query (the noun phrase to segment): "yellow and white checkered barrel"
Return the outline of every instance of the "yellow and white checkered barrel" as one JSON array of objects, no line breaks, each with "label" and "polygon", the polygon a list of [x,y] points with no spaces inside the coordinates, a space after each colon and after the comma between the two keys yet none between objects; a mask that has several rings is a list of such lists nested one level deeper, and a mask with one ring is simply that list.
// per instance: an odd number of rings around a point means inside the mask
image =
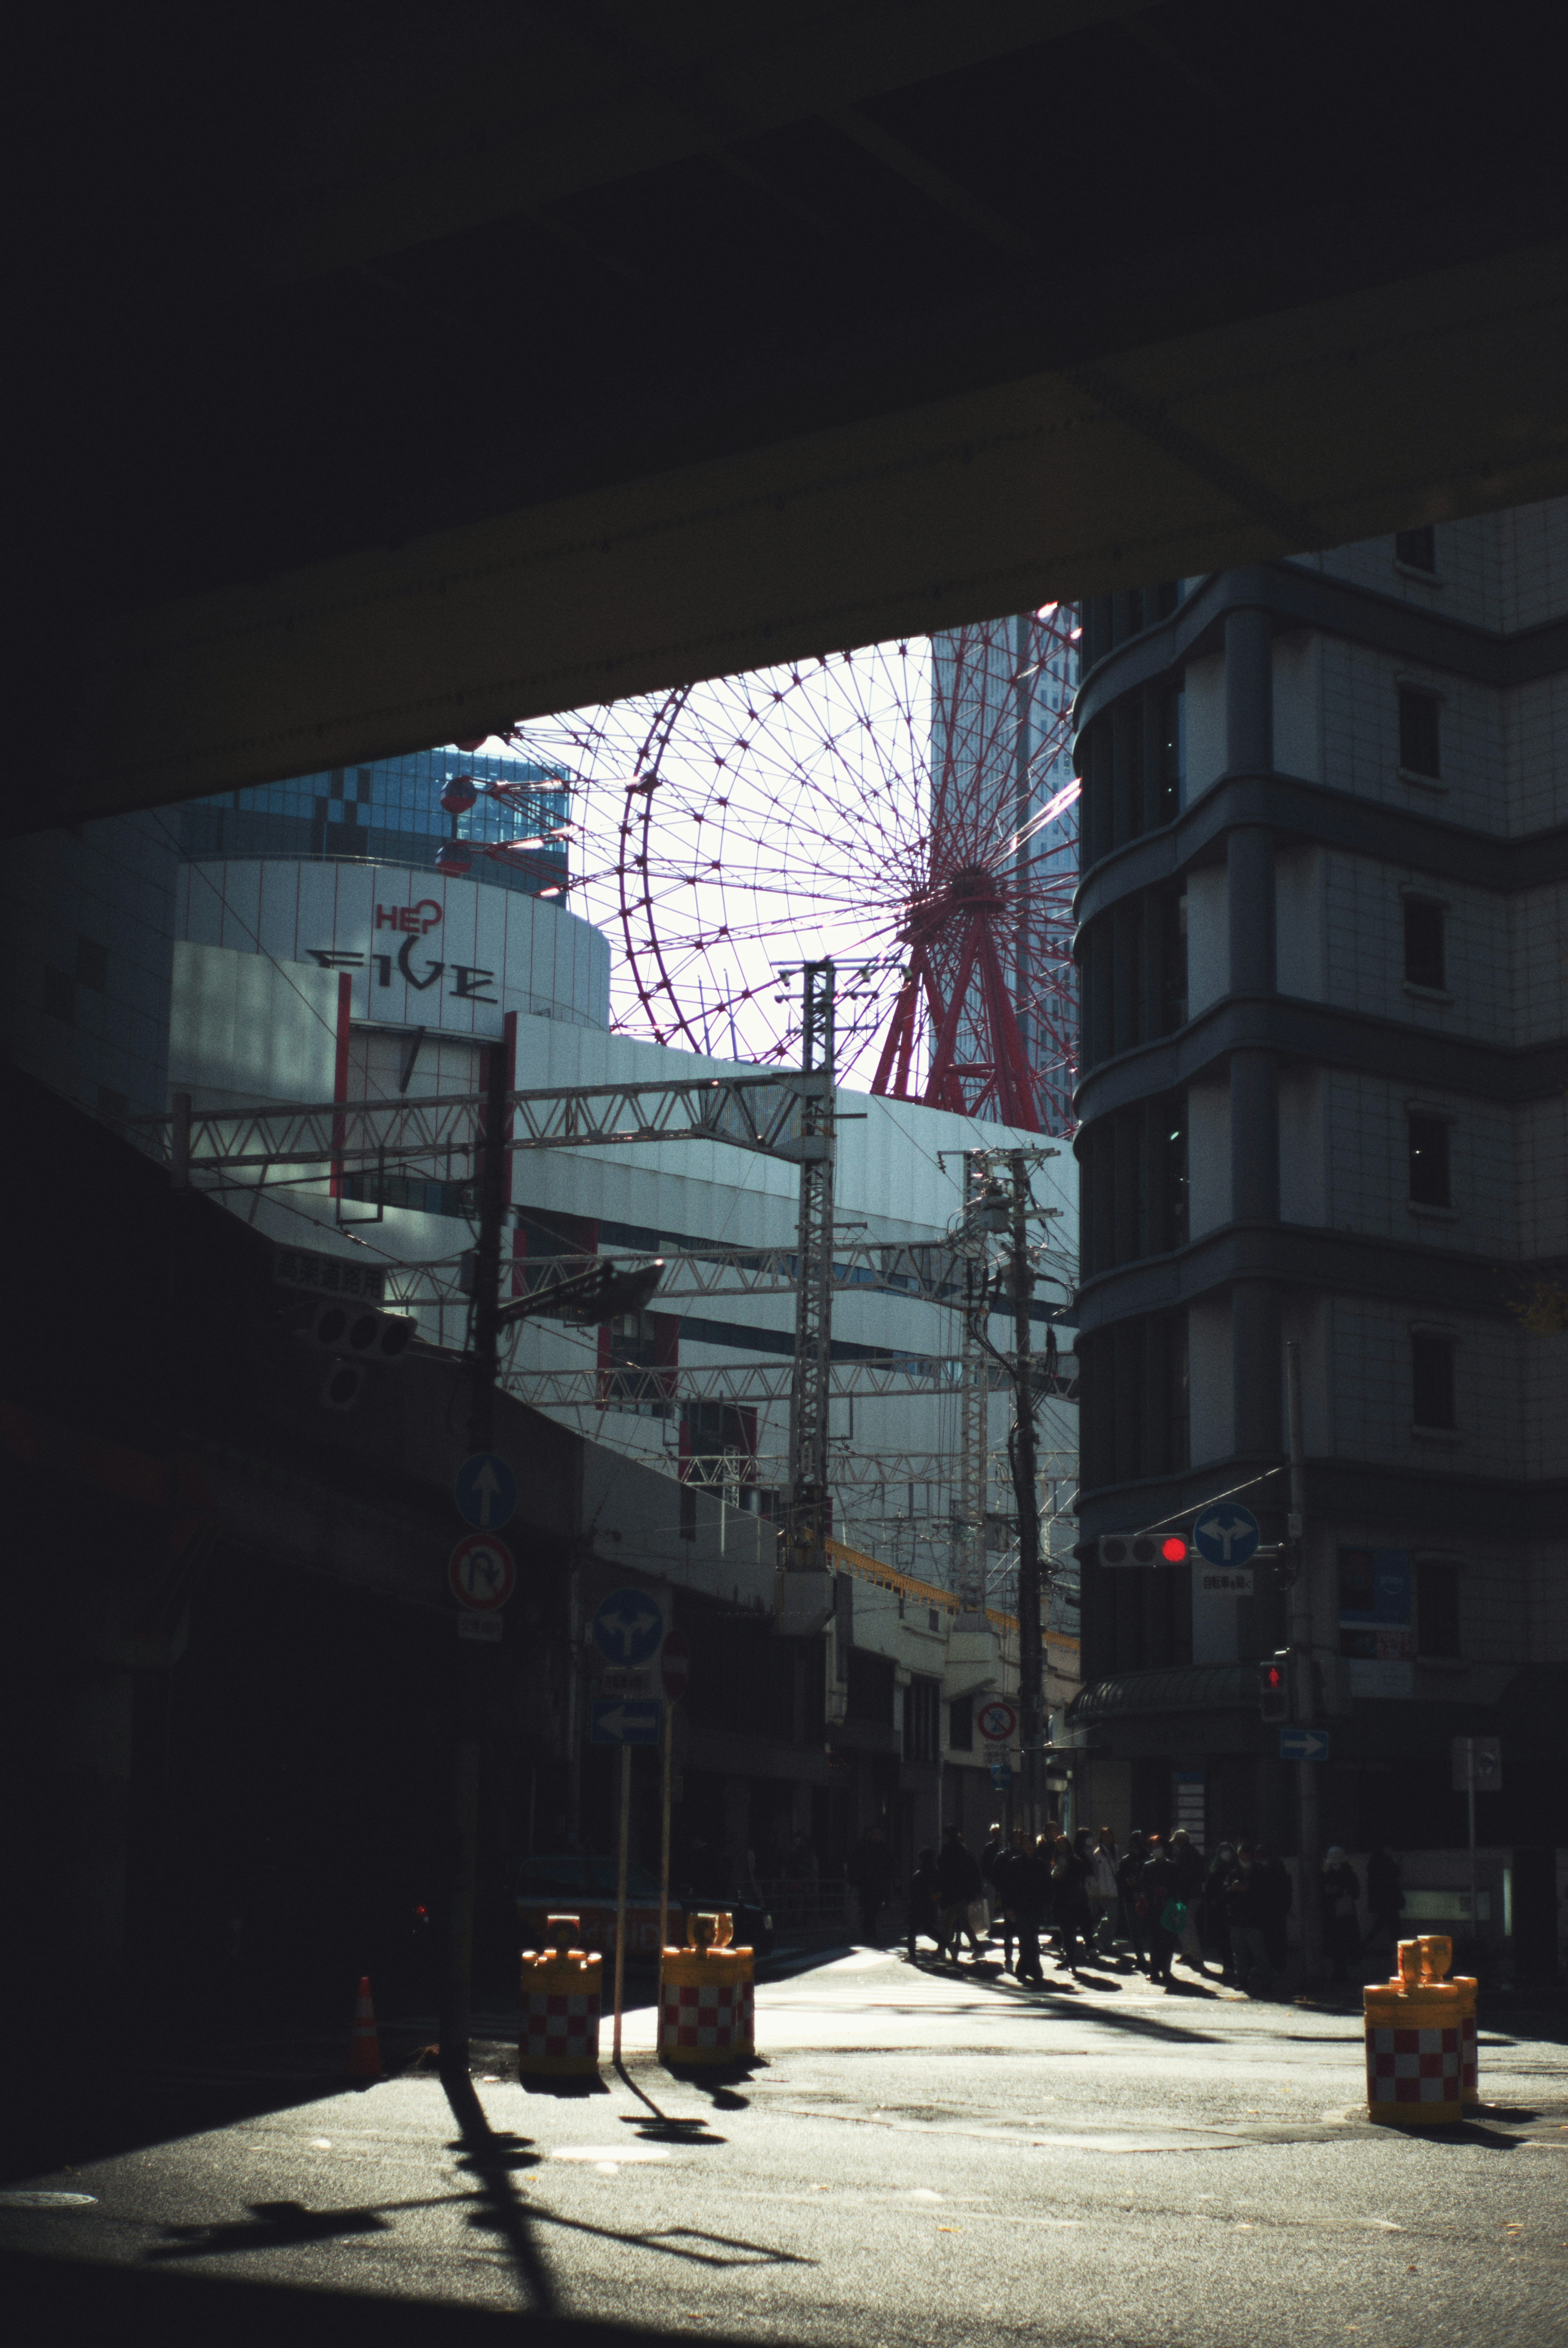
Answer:
[{"label": "yellow and white checkered barrel", "polygon": [[602,1956],[571,1946],[580,1921],[576,1916],[549,1916],[547,1930],[554,1947],[544,1952],[522,1952],[518,2062],[520,2076],[597,2075],[599,2066],[599,2036],[602,2001]]},{"label": "yellow and white checkered barrel", "polygon": [[733,1922],[727,1911],[696,1912],[688,1918],[686,1947],[664,1949],[661,1958],[659,2002],[658,2056],[668,2067],[722,2066],[750,2060],[754,2052],[754,1955],[750,1948],[735,1949],[726,1945]]},{"label": "yellow and white checkered barrel", "polygon": [[1449,2125],[1460,2119],[1465,2102],[1476,2100],[1474,1982],[1441,1979],[1451,1961],[1451,1944],[1440,1935],[1399,1943],[1398,1976],[1387,1983],[1370,1984],[1363,1990],[1368,2116],[1374,2121],[1403,2126]]}]

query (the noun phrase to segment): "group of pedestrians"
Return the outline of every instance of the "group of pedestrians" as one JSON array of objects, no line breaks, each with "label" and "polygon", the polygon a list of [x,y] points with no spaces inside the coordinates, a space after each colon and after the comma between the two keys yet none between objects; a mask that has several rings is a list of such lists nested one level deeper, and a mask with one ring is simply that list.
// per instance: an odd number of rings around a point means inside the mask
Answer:
[{"label": "group of pedestrians", "polygon": [[1205,1978],[1217,1959],[1222,1981],[1266,1997],[1286,1966],[1286,1933],[1294,1891],[1286,1869],[1264,1845],[1223,1842],[1207,1862],[1181,1828],[1167,1838],[1133,1829],[1121,1852],[1109,1826],[1091,1842],[1088,1828],[1071,1838],[1051,1830],[1030,1840],[1018,1828],[1009,1838],[995,1825],[978,1862],[954,1826],[946,1829],[940,1850],[923,1850],[910,1886],[906,1935],[910,1958],[921,1935],[933,1940],[942,1961],[999,1952],[1002,1969],[1024,1982],[1041,1982],[1042,1941],[1051,1945],[1058,1963],[1071,1972],[1122,1943],[1151,1981],[1172,1991],[1177,1961]]},{"label": "group of pedestrians", "polygon": [[[1216,1963],[1221,1982],[1266,1999],[1287,1971],[1287,1927],[1296,1897],[1291,1874],[1264,1842],[1223,1840],[1206,1859],[1182,1828],[1167,1837],[1133,1829],[1121,1852],[1108,1825],[1091,1843],[1088,1828],[1071,1838],[1053,1829],[1033,1838],[993,1825],[978,1860],[955,1825],[945,1829],[939,1849],[923,1849],[908,1888],[907,1951],[913,1961],[920,1937],[930,1939],[944,1962],[1000,1953],[1001,1967],[1023,1982],[1041,1982],[1042,1941],[1071,1972],[1122,1944],[1149,1980],[1173,1991],[1177,1962],[1206,1979]],[[1359,1879],[1337,1844],[1326,1853],[1317,1887],[1325,1952],[1335,1983],[1348,1983],[1348,1968],[1380,1937],[1393,1942],[1402,1901],[1397,1859],[1379,1847],[1368,1865],[1372,1925],[1363,1939],[1358,1919]],[[864,1913],[891,1895],[891,1854],[878,1834],[862,1846],[856,1874]]]}]

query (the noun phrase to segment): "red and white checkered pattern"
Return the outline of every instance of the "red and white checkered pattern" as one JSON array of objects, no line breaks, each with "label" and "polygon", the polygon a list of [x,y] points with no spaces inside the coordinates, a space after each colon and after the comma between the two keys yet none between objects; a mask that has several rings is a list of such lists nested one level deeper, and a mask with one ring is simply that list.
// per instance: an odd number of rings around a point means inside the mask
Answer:
[{"label": "red and white checkered pattern", "polygon": [[739,2008],[736,2028],[736,2053],[750,2057],[754,2052],[754,1984],[752,1978],[746,1977],[740,1985]]},{"label": "red and white checkered pattern", "polygon": [[1368,2096],[1369,2104],[1429,2105],[1460,2103],[1461,2076],[1460,2028],[1457,2022],[1452,2027],[1395,2028],[1371,2027],[1367,2034]]},{"label": "red and white checkered pattern", "polygon": [[[700,1985],[664,1985],[661,2009],[660,2055],[678,2059],[692,2053],[733,2054],[744,2051],[750,2042],[750,2001],[745,1985],[732,1980]],[[745,2037],[742,2036],[743,2019],[746,2026]]]},{"label": "red and white checkered pattern", "polygon": [[1479,2077],[1477,2021],[1472,2011],[1460,2019],[1460,2066],[1462,2099],[1467,2105],[1479,2102]]},{"label": "red and white checkered pattern", "polygon": [[523,2000],[519,2054],[525,2065],[530,2060],[577,2056],[597,2063],[600,2000],[598,1993],[528,1992]]}]

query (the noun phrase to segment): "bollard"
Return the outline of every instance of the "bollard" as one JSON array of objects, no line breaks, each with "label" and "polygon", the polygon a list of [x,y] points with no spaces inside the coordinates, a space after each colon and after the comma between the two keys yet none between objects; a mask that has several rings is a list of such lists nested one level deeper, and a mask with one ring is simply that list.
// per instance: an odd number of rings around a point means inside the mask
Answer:
[{"label": "bollard", "polygon": [[580,1927],[578,1916],[552,1915],[547,1919],[547,1936],[552,1945],[546,1952],[523,1952],[521,1957],[521,2006],[518,2060],[520,2076],[598,2076],[603,1958],[570,1945]]},{"label": "bollard", "polygon": [[1451,1944],[1440,1935],[1399,1943],[1397,1976],[1386,1984],[1369,1984],[1363,1990],[1368,2115],[1371,2121],[1405,2126],[1433,2126],[1457,2123],[1463,2109],[1463,2026],[1467,1990],[1472,2034],[1474,2003],[1472,1985],[1441,1979],[1451,1959]]},{"label": "bollard", "polygon": [[754,1961],[753,1950],[728,1947],[733,1920],[726,1911],[698,1911],[687,1918],[687,1946],[663,1950],[661,1966],[658,2053],[666,2066],[725,2065],[750,2058],[754,2049]]},{"label": "bollard", "polygon": [[[1455,1976],[1451,1984],[1460,1993],[1461,2105],[1471,2108],[1479,2104],[1477,2016],[1478,1979],[1471,1977]],[[1452,1962],[1452,1939],[1444,1935],[1421,1935],[1419,1940],[1422,1980],[1440,1982],[1450,1974]]]}]

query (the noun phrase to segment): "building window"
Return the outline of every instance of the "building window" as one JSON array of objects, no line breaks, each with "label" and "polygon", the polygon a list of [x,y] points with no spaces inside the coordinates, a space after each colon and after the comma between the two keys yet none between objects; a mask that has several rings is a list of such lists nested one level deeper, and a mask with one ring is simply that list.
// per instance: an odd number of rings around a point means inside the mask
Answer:
[{"label": "building window", "polygon": [[847,1660],[846,1716],[850,1721],[890,1728],[895,1721],[895,1667],[893,1660],[851,1647]]},{"label": "building window", "polygon": [[973,1750],[973,1696],[967,1695],[952,1701],[948,1708],[948,1744],[951,1750],[966,1752]]},{"label": "building window", "polygon": [[1416,1562],[1416,1597],[1417,1653],[1435,1659],[1451,1659],[1460,1657],[1460,1568],[1456,1562],[1423,1558]]},{"label": "building window", "polygon": [[935,1679],[916,1675],[905,1692],[903,1756],[907,1762],[932,1762],[939,1758],[940,1704],[940,1682]]},{"label": "building window", "polygon": [[1455,1428],[1454,1342],[1447,1337],[1415,1332],[1411,1335],[1413,1423],[1419,1427],[1444,1430]]},{"label": "building window", "polygon": [[1402,770],[1428,779],[1440,779],[1439,714],[1440,705],[1434,695],[1414,688],[1401,685],[1399,689],[1399,766]]},{"label": "building window", "polygon": [[1429,525],[1395,533],[1395,561],[1404,567],[1433,574],[1436,571],[1435,530],[1433,526]]},{"label": "building window", "polygon": [[1450,1173],[1450,1126],[1445,1119],[1411,1113],[1408,1118],[1409,1151],[1409,1194],[1411,1204],[1447,1208],[1451,1205]]},{"label": "building window", "polygon": [[1446,967],[1444,908],[1437,902],[1408,896],[1404,900],[1404,975],[1410,983],[1438,991],[1446,990]]}]

